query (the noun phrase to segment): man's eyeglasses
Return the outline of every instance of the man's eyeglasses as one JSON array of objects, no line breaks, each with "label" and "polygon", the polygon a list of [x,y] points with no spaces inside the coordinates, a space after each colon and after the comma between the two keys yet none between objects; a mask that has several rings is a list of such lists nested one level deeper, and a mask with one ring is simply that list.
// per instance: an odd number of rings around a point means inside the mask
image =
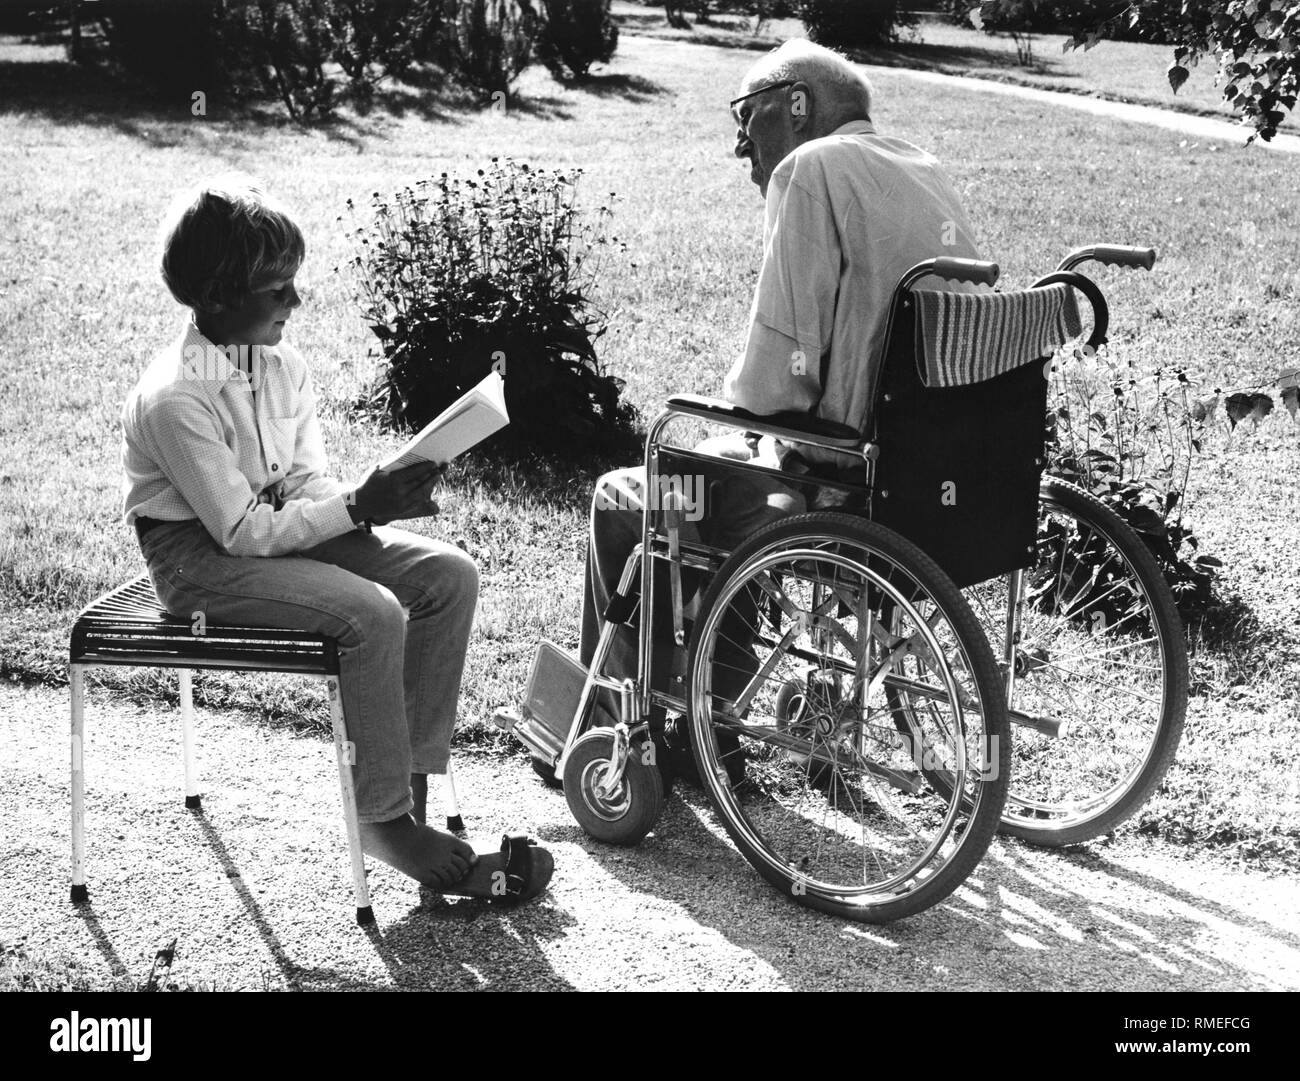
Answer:
[{"label": "man's eyeglasses", "polygon": [[796,84],[794,80],[785,80],[763,86],[730,101],[729,108],[733,117],[739,121],[735,111],[738,104],[746,100],[771,90],[787,88]]}]

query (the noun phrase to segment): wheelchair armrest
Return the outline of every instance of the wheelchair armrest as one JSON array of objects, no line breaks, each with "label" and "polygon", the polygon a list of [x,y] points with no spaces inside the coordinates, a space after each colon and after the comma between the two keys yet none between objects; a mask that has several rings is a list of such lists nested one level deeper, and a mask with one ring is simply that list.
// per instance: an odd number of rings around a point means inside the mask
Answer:
[{"label": "wheelchair armrest", "polygon": [[698,395],[684,394],[667,398],[666,407],[673,412],[689,415],[789,441],[854,452],[864,444],[861,435],[849,426],[794,412],[759,415],[726,402]]}]

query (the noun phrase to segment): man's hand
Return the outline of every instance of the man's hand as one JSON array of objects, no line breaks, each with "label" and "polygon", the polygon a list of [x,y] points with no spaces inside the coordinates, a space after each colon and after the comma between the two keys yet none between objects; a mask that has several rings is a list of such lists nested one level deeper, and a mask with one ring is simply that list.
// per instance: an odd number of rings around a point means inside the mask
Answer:
[{"label": "man's hand", "polygon": [[445,472],[447,464],[420,463],[395,471],[387,472],[377,468],[371,470],[357,487],[354,514],[354,521],[367,521],[382,525],[399,519],[432,516],[439,512],[439,508],[432,498],[432,493]]}]

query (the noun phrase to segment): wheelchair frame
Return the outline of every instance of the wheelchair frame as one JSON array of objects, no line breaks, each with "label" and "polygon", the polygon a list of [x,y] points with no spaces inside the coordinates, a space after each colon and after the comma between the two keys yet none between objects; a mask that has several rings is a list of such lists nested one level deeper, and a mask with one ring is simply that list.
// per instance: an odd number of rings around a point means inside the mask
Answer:
[{"label": "wheelchair frame", "polygon": [[[619,721],[612,727],[610,757],[592,784],[597,798],[614,797],[649,746],[650,766],[654,765],[648,720],[656,708],[682,713],[689,712],[690,686],[685,680],[681,697],[652,685],[659,651],[667,645],[654,624],[657,585],[656,560],[667,563],[674,651],[687,646],[681,570],[689,568],[717,576],[730,554],[680,537],[685,498],[679,489],[662,490],[658,462],[666,451],[676,461],[718,467],[719,458],[662,443],[665,428],[680,418],[689,417],[794,443],[847,452],[861,459],[864,473],[861,482],[835,477],[791,475],[737,460],[725,461],[726,470],[780,478],[783,484],[836,491],[861,503],[866,520],[872,521],[879,445],[850,428],[798,415],[757,416],[732,406],[697,396],[670,397],[648,432],[644,459],[646,484],[640,543],[629,554],[610,604],[604,615],[599,640],[562,742],[547,727],[503,713],[495,719],[531,747],[537,772],[570,782],[567,773],[576,746],[595,725],[597,693],[608,690],[619,698]],[[1018,567],[1006,573],[1008,596],[1018,600],[1007,606],[1001,630],[1003,659],[999,666],[1003,702],[985,704],[986,713],[1000,707],[1006,720],[1054,741],[1068,731],[1060,718],[1007,708],[1023,673],[1017,652],[1023,622],[1025,569]],[[1103,296],[1094,283],[1073,270],[1087,260],[1150,269],[1156,257],[1151,249],[1091,245],[1069,253],[1055,272],[1035,282],[1033,288],[1063,282],[1083,292],[1093,307],[1093,327],[1087,343],[1093,349],[1105,342],[1109,313]],[[916,282],[929,275],[993,285],[998,273],[996,264],[941,258],[917,264],[898,282],[886,331],[886,342],[892,341],[894,319]],[[650,617],[638,619],[637,677],[614,678],[603,674],[612,638],[638,607]],[[1022,822],[1012,831],[1045,843],[1071,843],[1082,828],[1072,823],[1069,840],[1059,841]],[[1162,775],[1181,731],[1181,710],[1177,708],[1177,730],[1157,757]],[[599,839],[634,844],[654,822],[659,810],[657,801],[637,837],[621,838],[616,833]],[[820,905],[854,918],[875,919],[873,915]],[[1157,592],[1147,567],[1142,589]],[[1142,800],[1156,782],[1144,774]],[[768,878],[776,881],[746,850],[747,857]],[[664,494],[657,511],[650,506],[655,494]],[[895,688],[895,697],[907,701],[909,692]],[[950,703],[961,713],[955,690]],[[1165,655],[1166,669],[1177,660]]]}]

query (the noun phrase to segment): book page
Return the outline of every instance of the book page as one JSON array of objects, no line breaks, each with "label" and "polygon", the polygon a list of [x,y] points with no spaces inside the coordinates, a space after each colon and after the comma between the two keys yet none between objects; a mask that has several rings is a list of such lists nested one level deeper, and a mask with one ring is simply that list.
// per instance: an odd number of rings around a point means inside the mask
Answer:
[{"label": "book page", "polygon": [[493,371],[449,406],[396,453],[380,463],[380,468],[389,471],[424,462],[447,463],[510,423],[504,397],[504,382],[499,372]]}]

